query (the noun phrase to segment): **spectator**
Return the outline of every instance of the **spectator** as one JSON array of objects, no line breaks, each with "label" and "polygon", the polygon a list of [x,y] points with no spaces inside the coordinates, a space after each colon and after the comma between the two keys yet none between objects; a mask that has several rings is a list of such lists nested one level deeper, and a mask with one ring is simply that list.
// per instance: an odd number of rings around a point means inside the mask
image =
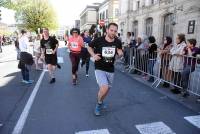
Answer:
[{"label": "spectator", "polygon": [[143,55],[142,50],[144,50],[144,45],[142,41],[142,38],[140,37],[138,37],[136,41],[138,43],[136,43],[135,58],[135,68],[138,69],[134,71],[134,75],[136,73],[139,75],[141,75],[142,67],[141,66],[142,62],[140,61],[142,61],[142,57]]},{"label": "spectator", "polygon": [[19,38],[17,33],[17,36],[14,42],[17,54],[17,60],[20,60],[20,53],[19,42]]},{"label": "spectator", "polygon": [[156,42],[156,40],[154,36],[150,36],[149,38],[149,42],[148,55],[149,53],[148,60],[148,72],[150,75],[148,80],[149,82],[153,82],[154,80],[153,73],[153,69],[157,56],[157,46],[155,42]]},{"label": "spectator", "polygon": [[6,42],[6,39],[4,34],[2,37],[2,46],[4,46]]},{"label": "spectator", "polygon": [[121,41],[122,41],[121,34],[119,32],[117,38]]},{"label": "spectator", "polygon": [[2,39],[1,34],[0,37],[0,53],[2,53],[2,41],[3,43]]},{"label": "spectator", "polygon": [[130,53],[131,38],[131,32],[127,32],[127,35],[124,46],[124,51],[125,65],[127,69],[129,67]]},{"label": "spectator", "polygon": [[189,81],[189,77],[190,73],[194,71],[195,69],[196,62],[196,58],[194,58],[198,55],[196,54],[200,54],[200,49],[196,47],[196,41],[197,43],[196,39],[188,39],[188,41],[187,45],[184,50],[184,68],[181,74],[182,76],[182,81],[183,93],[184,91],[183,97],[186,97],[190,94],[187,91]]},{"label": "spectator", "polygon": [[171,75],[175,86],[174,87],[174,88],[170,90],[175,94],[179,94],[181,93],[180,88],[177,87],[178,86],[180,87],[181,85],[181,73],[183,70],[184,59],[183,56],[184,52],[184,48],[187,46],[186,43],[185,35],[183,34],[178,34],[176,38],[176,43],[172,48],[170,51],[170,53],[172,56],[172,58],[169,64],[169,70],[170,70],[172,75]]},{"label": "spectator", "polygon": [[144,34],[142,39],[141,37],[142,41],[142,42],[138,47],[136,44],[137,49],[139,53],[140,59],[140,69],[143,73],[143,78],[146,79],[147,79],[148,65],[148,52],[147,54],[148,50],[148,46],[149,48],[148,44],[150,43],[148,43],[149,41],[148,39]]},{"label": "spectator", "polygon": [[20,38],[19,39],[19,43],[20,55],[20,59],[18,67],[21,69],[22,76],[23,78],[22,82],[26,84],[30,84],[33,83],[33,80],[30,80],[29,77],[29,65],[32,65],[33,64],[33,60],[32,55],[28,53],[28,48],[29,44],[28,37],[26,35],[26,31],[24,30],[22,30],[21,33],[22,34]]},{"label": "spectator", "polygon": [[[168,36],[164,38],[164,42],[163,46],[160,46],[162,47],[158,49],[161,59],[161,76],[164,80],[169,81],[170,81],[169,70],[168,71],[170,58],[171,57],[169,53],[170,53],[170,49],[172,48],[172,38]],[[167,87],[166,88],[170,86],[170,84],[166,82],[164,82],[163,85],[163,87]]]}]

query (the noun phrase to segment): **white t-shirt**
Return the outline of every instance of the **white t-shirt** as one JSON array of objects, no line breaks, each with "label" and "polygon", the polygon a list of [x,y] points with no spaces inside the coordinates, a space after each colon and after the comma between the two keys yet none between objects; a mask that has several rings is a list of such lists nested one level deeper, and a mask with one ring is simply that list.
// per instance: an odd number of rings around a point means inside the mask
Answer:
[{"label": "white t-shirt", "polygon": [[34,52],[40,53],[40,48],[41,50],[40,44],[40,40],[36,40],[34,43]]},{"label": "white t-shirt", "polygon": [[24,35],[20,37],[19,40],[19,48],[21,52],[28,52],[29,41],[27,36],[25,35]]}]

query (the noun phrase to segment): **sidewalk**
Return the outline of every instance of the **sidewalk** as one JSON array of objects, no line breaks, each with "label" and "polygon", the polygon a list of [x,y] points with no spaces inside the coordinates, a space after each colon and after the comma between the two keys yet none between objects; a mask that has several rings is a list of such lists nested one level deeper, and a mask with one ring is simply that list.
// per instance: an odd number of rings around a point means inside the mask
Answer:
[{"label": "sidewalk", "polygon": [[160,84],[157,88],[153,87],[152,86],[153,83],[148,82],[148,81],[143,78],[142,77],[141,75],[133,74],[129,73],[128,71],[124,69],[123,65],[121,63],[117,63],[115,66],[116,69],[122,72],[126,75],[127,75],[133,79],[150,87],[152,87],[151,89],[155,90],[160,93],[164,95],[163,99],[169,98],[181,104],[195,112],[200,113],[200,103],[196,101],[198,97],[191,94],[188,98],[184,98],[180,95],[176,95],[171,93],[169,88],[165,88],[161,87],[161,86]]}]

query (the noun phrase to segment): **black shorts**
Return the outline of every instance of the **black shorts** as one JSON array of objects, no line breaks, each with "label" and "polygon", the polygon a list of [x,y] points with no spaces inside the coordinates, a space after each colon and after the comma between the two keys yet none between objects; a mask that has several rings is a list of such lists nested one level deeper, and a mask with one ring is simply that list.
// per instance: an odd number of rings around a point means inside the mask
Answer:
[{"label": "black shorts", "polygon": [[46,55],[45,58],[45,62],[46,64],[57,65],[57,55]]}]

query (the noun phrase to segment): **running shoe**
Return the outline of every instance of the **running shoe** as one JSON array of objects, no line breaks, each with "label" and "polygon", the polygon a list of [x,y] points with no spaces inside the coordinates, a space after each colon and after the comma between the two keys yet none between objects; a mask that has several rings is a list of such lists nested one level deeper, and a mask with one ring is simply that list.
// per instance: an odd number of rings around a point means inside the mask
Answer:
[{"label": "running shoe", "polygon": [[31,84],[35,81],[31,80],[26,81],[28,80],[26,80],[22,80],[23,83],[27,84]]},{"label": "running shoe", "polygon": [[56,79],[54,78],[52,78],[49,83],[52,84],[56,82]]},{"label": "running shoe", "polygon": [[73,85],[76,85],[77,84],[77,80],[75,79],[73,79],[72,82]]},{"label": "running shoe", "polygon": [[95,110],[94,113],[96,116],[100,116],[101,114],[101,105],[100,104],[96,104]]},{"label": "running shoe", "polygon": [[58,63],[57,66],[60,70],[61,68],[61,67]]},{"label": "running shoe", "polygon": [[89,74],[86,74],[86,77],[89,77]]}]

